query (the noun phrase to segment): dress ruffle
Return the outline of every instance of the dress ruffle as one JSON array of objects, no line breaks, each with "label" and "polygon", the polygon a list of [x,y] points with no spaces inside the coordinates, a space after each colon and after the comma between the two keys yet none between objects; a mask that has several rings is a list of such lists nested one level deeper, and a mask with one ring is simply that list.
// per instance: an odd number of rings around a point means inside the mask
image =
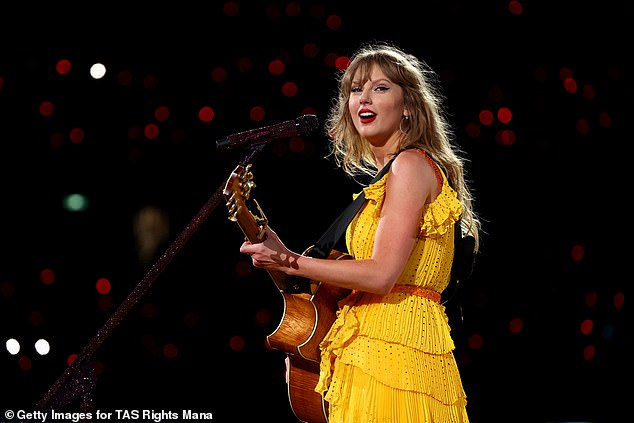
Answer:
[{"label": "dress ruffle", "polygon": [[374,183],[369,185],[363,189],[365,195],[367,199],[375,202],[378,201],[382,201],[385,195],[385,191],[386,183],[389,173],[386,173],[382,178]]},{"label": "dress ruffle", "polygon": [[[321,353],[320,370],[320,377],[314,390],[322,395],[328,390],[332,377],[332,365],[336,357],[340,357],[344,347],[348,345],[351,341],[358,334],[359,328],[359,322],[355,314],[351,310],[350,305],[344,304],[337,312],[337,318],[320,344]],[[359,293],[353,293],[347,298],[356,297]]]},{"label": "dress ruffle", "polygon": [[[368,203],[374,208],[375,212],[375,216],[378,217],[382,208],[383,203],[385,196],[386,183],[389,173],[386,173],[382,178],[374,183],[367,186],[363,188],[363,192]],[[357,198],[361,194],[356,192],[353,196],[353,200]]]},{"label": "dress ruffle", "polygon": [[[329,421],[334,422],[394,423],[413,422],[419,423],[426,422],[465,423],[469,421],[466,411],[466,400],[464,396],[460,396],[451,404],[444,403],[423,392],[402,390],[387,389],[383,383],[354,366],[342,363],[335,369],[333,390],[328,392],[325,398],[329,403]],[[334,391],[342,390],[343,401],[333,401]]]},{"label": "dress ruffle", "polygon": [[359,335],[342,353],[341,362],[355,367],[387,386],[405,391],[412,391],[424,393],[447,405],[452,405],[460,398],[464,396],[459,373],[452,354],[430,354],[424,351],[398,344]]},{"label": "dress ruffle", "polygon": [[[322,356],[320,378],[315,391],[324,394],[331,382],[334,361],[338,358],[343,362],[357,367],[387,385],[401,389],[425,392],[447,404],[455,401],[456,396],[445,397],[444,389],[431,389],[428,378],[417,378],[413,375],[395,374],[389,369],[400,369],[415,368],[421,365],[426,369],[432,369],[429,374],[434,374],[441,366],[450,364],[451,352],[455,346],[450,336],[450,329],[443,306],[427,298],[396,292],[383,296],[367,293],[357,292],[342,300],[337,318],[320,345]],[[439,374],[447,374],[455,369],[444,369]],[[411,310],[411,313],[402,313],[403,309]],[[455,395],[463,392],[459,389]]]},{"label": "dress ruffle", "polygon": [[430,237],[432,238],[444,235],[458,220],[462,212],[462,205],[457,198],[457,193],[450,187],[445,178],[442,189],[436,199],[426,207],[421,220],[421,228],[419,237]]},{"label": "dress ruffle", "polygon": [[[456,191],[451,188],[445,175],[442,173],[443,181],[443,185],[441,191],[435,200],[431,203],[426,205],[421,221],[419,234],[419,238],[424,237],[436,237],[444,235],[458,220],[462,212],[462,205],[458,199]],[[363,188],[364,195],[374,209],[375,218],[379,216],[382,208],[385,196],[386,185],[389,174],[389,172],[378,181]],[[357,193],[352,196],[354,200],[361,193]]]}]

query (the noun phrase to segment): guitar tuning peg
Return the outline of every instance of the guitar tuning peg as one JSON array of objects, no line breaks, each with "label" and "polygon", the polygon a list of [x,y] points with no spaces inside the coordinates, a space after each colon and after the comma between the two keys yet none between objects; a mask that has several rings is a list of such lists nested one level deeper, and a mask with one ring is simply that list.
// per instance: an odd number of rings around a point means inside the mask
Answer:
[{"label": "guitar tuning peg", "polygon": [[241,210],[242,207],[234,202],[230,203],[232,204],[227,203],[227,205],[229,213],[228,219],[231,221],[236,222],[238,219],[238,215]]},{"label": "guitar tuning peg", "polygon": [[251,170],[252,165],[251,164],[247,164],[243,169],[242,175],[243,179],[246,178],[252,178],[253,176]]}]

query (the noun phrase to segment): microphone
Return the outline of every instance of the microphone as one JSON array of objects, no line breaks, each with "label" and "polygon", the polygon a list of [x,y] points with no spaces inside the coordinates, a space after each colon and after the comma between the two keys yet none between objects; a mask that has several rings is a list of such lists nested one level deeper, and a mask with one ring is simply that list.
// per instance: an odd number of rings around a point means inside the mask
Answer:
[{"label": "microphone", "polygon": [[295,119],[264,127],[233,134],[216,141],[217,148],[221,150],[231,150],[242,146],[246,144],[249,146],[263,144],[271,141],[277,139],[308,135],[315,131],[318,127],[318,118],[314,115],[303,115]]}]

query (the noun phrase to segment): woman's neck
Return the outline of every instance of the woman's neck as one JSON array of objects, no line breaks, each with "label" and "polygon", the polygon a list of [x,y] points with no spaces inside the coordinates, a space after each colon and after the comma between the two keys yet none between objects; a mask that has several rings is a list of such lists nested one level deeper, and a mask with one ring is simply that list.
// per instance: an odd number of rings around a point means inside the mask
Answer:
[{"label": "woman's neck", "polygon": [[398,143],[387,143],[378,147],[374,145],[371,147],[374,157],[376,166],[378,170],[382,169],[392,158],[397,151]]}]

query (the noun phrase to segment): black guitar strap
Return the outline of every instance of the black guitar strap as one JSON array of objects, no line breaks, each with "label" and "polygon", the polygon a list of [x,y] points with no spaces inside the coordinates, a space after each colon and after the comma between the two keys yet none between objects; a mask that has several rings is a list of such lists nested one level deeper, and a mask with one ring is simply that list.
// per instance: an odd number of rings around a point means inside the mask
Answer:
[{"label": "black guitar strap", "polygon": [[[307,254],[312,257],[317,258],[325,258],[329,256],[331,251],[335,249],[341,252],[346,252],[344,235],[348,226],[358,211],[366,200],[363,190],[354,201],[350,203],[337,219],[333,222],[329,228],[313,246]],[[395,157],[390,160],[372,180],[369,184],[372,184],[380,180],[388,171]]]}]

